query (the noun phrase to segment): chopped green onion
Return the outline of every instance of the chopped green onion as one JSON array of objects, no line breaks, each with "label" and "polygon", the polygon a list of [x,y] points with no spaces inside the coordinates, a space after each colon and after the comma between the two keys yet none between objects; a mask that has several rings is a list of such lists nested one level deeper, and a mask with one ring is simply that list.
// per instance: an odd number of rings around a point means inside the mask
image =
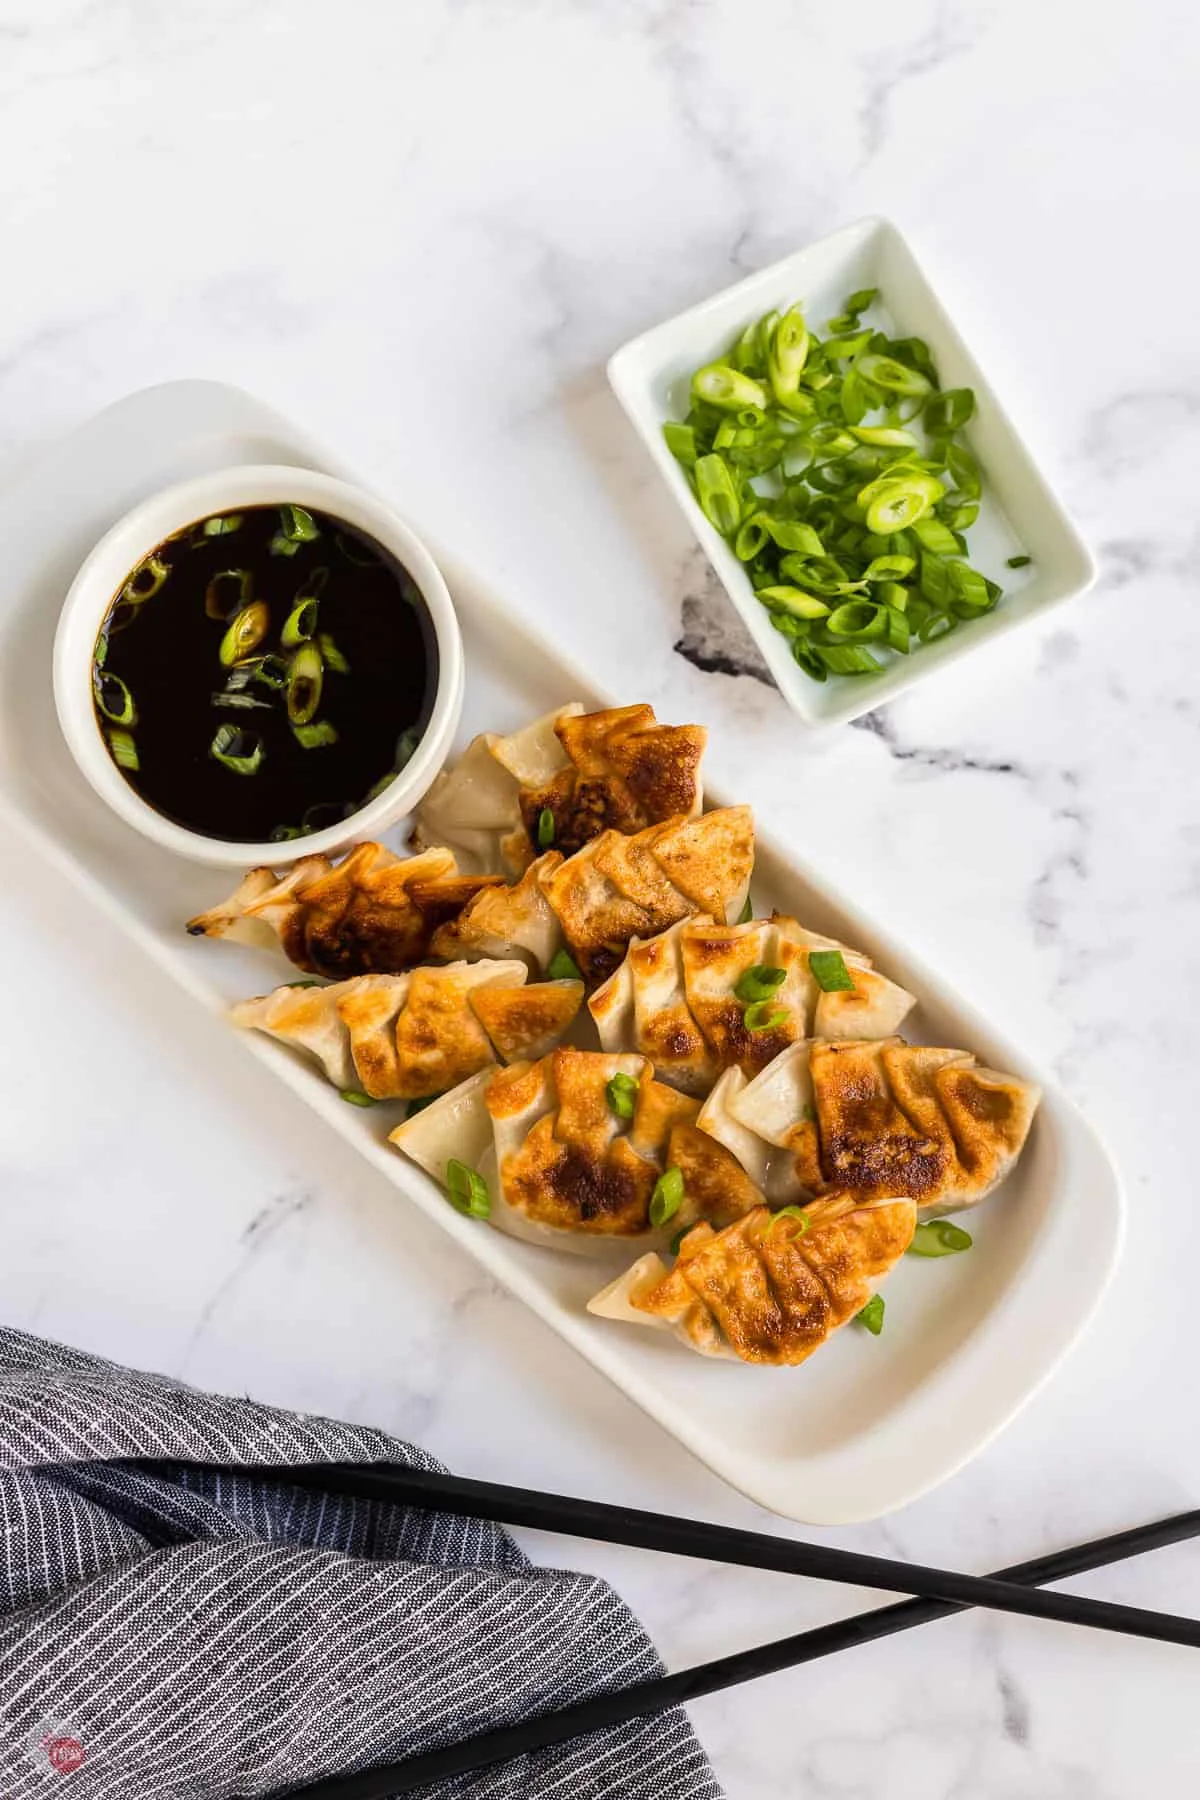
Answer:
[{"label": "chopped green onion", "polygon": [[768,403],[767,389],[758,381],[727,364],[715,363],[698,370],[692,378],[691,389],[694,399],[701,403],[727,411],[736,411],[750,407],[764,413]]},{"label": "chopped green onion", "polygon": [[288,660],[276,655],[269,653],[245,665],[246,670],[251,678],[275,690],[283,690],[287,685],[290,673],[290,664]]},{"label": "chopped green onion", "polygon": [[219,659],[223,666],[232,666],[251,654],[266,635],[271,620],[267,603],[260,600],[243,607],[232,619],[222,640],[219,651]]},{"label": "chopped green onion", "polygon": [[127,579],[122,590],[122,598],[129,603],[137,605],[152,597],[161,589],[170,574],[170,566],[155,552],[146,559]]},{"label": "chopped green onion", "polygon": [[578,965],[566,950],[561,948],[555,952],[547,966],[546,971],[547,978],[551,980],[582,980],[582,975]]},{"label": "chopped green onion", "polygon": [[230,534],[238,530],[243,522],[243,515],[239,514],[213,516],[203,521],[201,529],[203,537],[216,537]]},{"label": "chopped green onion", "polygon": [[265,747],[261,738],[251,733],[244,732],[232,725],[224,724],[219,727],[210,746],[210,756],[234,773],[243,776],[254,776],[264,760]]},{"label": "chopped green onion", "polygon": [[937,1257],[964,1252],[972,1247],[973,1240],[970,1234],[947,1219],[941,1219],[917,1225],[908,1253],[926,1257]]},{"label": "chopped green onion", "polygon": [[801,1237],[807,1233],[812,1224],[811,1217],[803,1207],[793,1204],[789,1204],[775,1211],[767,1228],[769,1232],[773,1232],[780,1221],[786,1219],[797,1221],[797,1227],[792,1233],[792,1237]]},{"label": "chopped green onion", "polygon": [[1008,558],[1006,566],[1015,570],[1032,564],[1032,557],[1026,554],[1022,554]]},{"label": "chopped green onion", "polygon": [[737,919],[737,924],[744,924],[752,921],[754,915],[751,895],[748,891],[746,897]]},{"label": "chopped green onion", "polygon": [[957,556],[961,549],[958,539],[950,528],[935,517],[926,517],[916,521],[912,528],[921,545],[931,553],[941,556]]},{"label": "chopped green onion", "polygon": [[825,618],[831,609],[823,600],[798,588],[787,586],[771,586],[757,590],[759,598],[773,611],[780,611],[797,618],[811,620]]},{"label": "chopped green onion", "polygon": [[876,386],[886,391],[906,396],[923,396],[929,393],[931,383],[927,377],[890,356],[873,353],[863,354],[856,366],[862,376]]},{"label": "chopped green onion", "polygon": [[863,578],[866,582],[902,580],[914,571],[917,561],[910,556],[885,554],[872,559],[864,571]]},{"label": "chopped green onion", "polygon": [[716,452],[699,457],[694,470],[699,501],[706,517],[725,537],[734,534],[740,520],[741,506],[736,485],[723,458]]},{"label": "chopped green onion", "polygon": [[740,1000],[746,1003],[762,1002],[772,999],[776,990],[786,979],[786,969],[757,963],[745,971],[734,986],[734,994]]},{"label": "chopped green onion", "polygon": [[871,427],[856,425],[852,428],[854,437],[864,444],[884,448],[919,448],[919,443],[916,437],[906,429],[898,427]]},{"label": "chopped green onion", "polygon": [[343,674],[350,672],[350,664],[329,633],[321,631],[316,639],[326,667],[336,673]]},{"label": "chopped green onion", "polygon": [[318,526],[310,513],[302,507],[292,504],[285,504],[280,507],[280,528],[284,538],[294,542],[306,542],[315,540],[320,534]]},{"label": "chopped green onion", "polygon": [[668,420],[663,427],[664,440],[671,452],[685,468],[693,467],[697,458],[696,436],[693,427]]},{"label": "chopped green onion", "polygon": [[843,603],[828,617],[827,626],[829,632],[840,639],[857,642],[866,641],[884,636],[886,631],[886,616],[883,610],[870,601],[857,600]]},{"label": "chopped green onion", "polygon": [[271,710],[271,703],[246,692],[228,688],[210,696],[210,704],[220,709],[237,710]]},{"label": "chopped green onion", "polygon": [[434,1103],[434,1101],[443,1096],[437,1095],[431,1095],[423,1097],[419,1097],[408,1102],[406,1110],[406,1120],[414,1117]]},{"label": "chopped green onion", "polygon": [[321,981],[315,978],[303,978],[290,981],[284,984],[287,988],[298,990],[320,987],[324,985]]},{"label": "chopped green onion", "polygon": [[361,1108],[368,1108],[376,1105],[376,1100],[359,1090],[347,1089],[341,1089],[338,1096],[348,1104]]},{"label": "chopped green onion", "polygon": [[873,495],[869,503],[859,494],[860,504],[866,504],[866,523],[869,531],[878,536],[885,536],[910,527],[927,512],[936,499],[928,491],[929,484],[902,477],[873,484]]},{"label": "chopped green onion", "polygon": [[270,555],[289,557],[293,556],[299,552],[300,544],[298,540],[289,539],[283,532],[277,532],[271,539],[268,547]]},{"label": "chopped green onion", "polygon": [[683,1173],[679,1167],[672,1165],[657,1179],[652,1192],[649,1208],[650,1224],[659,1228],[678,1212],[684,1197],[685,1187]]},{"label": "chopped green onion", "polygon": [[117,725],[132,726],[137,722],[136,707],[128,686],[120,677],[112,673],[95,670],[93,677],[94,694],[97,707],[104,717]]},{"label": "chopped green onion", "polygon": [[286,698],[288,716],[293,725],[305,725],[314,718],[320,701],[323,685],[323,665],[319,649],[311,642],[305,642],[297,649],[290,664]]},{"label": "chopped green onion", "polygon": [[617,1117],[628,1120],[633,1118],[635,1112],[639,1086],[636,1079],[625,1073],[618,1072],[606,1084],[606,1097],[609,1108]]},{"label": "chopped green onion", "polygon": [[674,1234],[669,1245],[669,1253],[673,1256],[678,1257],[682,1243],[692,1229],[693,1225],[687,1224]]},{"label": "chopped green onion", "polygon": [[483,1219],[489,1217],[491,1210],[490,1196],[486,1181],[479,1173],[458,1159],[452,1157],[446,1164],[446,1183],[449,1200],[454,1209],[465,1216]]},{"label": "chopped green onion", "polygon": [[339,742],[339,733],[330,721],[315,721],[311,723],[299,723],[292,726],[293,734],[302,748],[309,749],[331,745]]},{"label": "chopped green onion", "polygon": [[844,312],[855,317],[867,309],[878,299],[880,289],[872,287],[856,291],[849,296],[844,306]]},{"label": "chopped green onion", "polygon": [[312,638],[316,628],[318,613],[318,603],[315,597],[308,595],[292,607],[281,633],[281,645],[287,649],[293,649]]},{"label": "chopped green onion", "polygon": [[249,602],[252,591],[253,577],[250,571],[242,569],[227,569],[214,574],[207,585],[205,593],[205,611],[207,616],[218,621],[227,621]]},{"label": "chopped green onion", "polygon": [[810,348],[810,337],[800,306],[792,306],[779,320],[772,333],[768,357],[768,372],[771,388],[777,402],[785,407],[798,390],[800,378]]},{"label": "chopped green onion", "polygon": [[118,767],[129,772],[137,772],[141,767],[135,741],[130,732],[123,729],[110,729],[106,735],[112,757]]},{"label": "chopped green onion", "polygon": [[786,1023],[789,1017],[787,1008],[774,1008],[769,998],[755,1002],[747,1007],[743,1016],[743,1021],[746,1031],[753,1033],[759,1033],[774,1029]]},{"label": "chopped green onion", "polygon": [[536,840],[539,850],[545,851],[553,845],[556,831],[554,814],[551,808],[545,807],[539,812],[536,831]]},{"label": "chopped green onion", "polygon": [[973,391],[967,388],[945,390],[931,395],[925,406],[924,420],[927,430],[934,434],[957,432],[967,423],[974,413],[975,399]]},{"label": "chopped green onion", "polygon": [[858,1323],[865,1327],[872,1335],[879,1336],[883,1328],[885,1309],[885,1302],[882,1295],[876,1293],[855,1316]]},{"label": "chopped green onion", "polygon": [[809,952],[808,959],[810,971],[819,988],[824,992],[853,991],[854,982],[847,968],[842,951],[835,949],[817,949]]}]

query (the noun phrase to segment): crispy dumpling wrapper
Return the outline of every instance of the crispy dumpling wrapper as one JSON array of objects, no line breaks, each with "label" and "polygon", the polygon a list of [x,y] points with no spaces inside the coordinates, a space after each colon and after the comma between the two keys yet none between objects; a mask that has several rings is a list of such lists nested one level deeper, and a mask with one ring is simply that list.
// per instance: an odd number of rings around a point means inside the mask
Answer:
[{"label": "crispy dumpling wrapper", "polygon": [[[791,1044],[813,1036],[834,1038],[890,1036],[915,1003],[913,996],[872,969],[868,959],[777,914],[770,919],[730,925],[703,915],[683,918],[649,940],[633,939],[622,965],[590,998],[589,1005],[604,1047],[649,1055],[660,1078],[699,1095],[707,1092],[720,1072],[734,1066],[750,1079],[766,1069]],[[766,1028],[751,1028],[738,986],[757,967],[783,972],[759,1016]],[[840,948],[853,989],[824,992],[810,970],[809,952],[829,948]]]},{"label": "crispy dumpling wrapper", "polygon": [[807,1207],[807,1225],[759,1206],[720,1230],[701,1222],[683,1237],[674,1267],[669,1270],[657,1255],[646,1255],[589,1301],[588,1310],[598,1316],[668,1330],[694,1351],[758,1364],[794,1366],[801,1363],[860,1311],[912,1240],[917,1210],[909,1198],[858,1204],[843,1196],[832,1196]]},{"label": "crispy dumpling wrapper", "polygon": [[674,816],[699,814],[702,804],[701,765],[707,734],[701,727],[659,725],[652,707],[642,704],[587,713],[573,702],[508,735],[487,734],[475,739],[455,768],[438,777],[417,812],[416,842],[451,846],[477,869],[519,875],[536,856],[544,814],[550,814],[553,846],[568,857],[608,829],[632,834]]},{"label": "crispy dumpling wrapper", "polygon": [[896,1038],[874,1041],[805,1041],[792,1046],[766,1070],[728,1101],[733,1119],[771,1147],[766,1187],[772,1198],[795,1198],[840,1188],[864,1198],[908,1194],[926,1217],[975,1205],[1005,1178],[1023,1147],[1041,1096],[1035,1084],[979,1066],[969,1051],[907,1044]]},{"label": "crispy dumpling wrapper", "polygon": [[444,1094],[498,1061],[524,1057],[557,1041],[570,1026],[583,1000],[582,983],[566,981],[526,985],[526,965],[517,961],[495,961],[422,968],[405,975],[367,975],[319,988],[282,987],[270,995],[236,1004],[231,1015],[236,1024],[260,1030],[313,1056],[339,1089],[379,1099],[423,1099]]}]

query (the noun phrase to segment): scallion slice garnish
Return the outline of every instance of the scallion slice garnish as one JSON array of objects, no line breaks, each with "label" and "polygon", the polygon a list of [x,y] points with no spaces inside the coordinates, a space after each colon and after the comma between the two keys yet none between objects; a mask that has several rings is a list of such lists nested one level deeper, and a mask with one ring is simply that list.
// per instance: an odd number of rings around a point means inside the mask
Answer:
[{"label": "scallion slice garnish", "polygon": [[885,1302],[882,1295],[876,1293],[855,1316],[857,1322],[873,1335],[879,1336],[883,1328],[885,1312]]},{"label": "scallion slice garnish", "polygon": [[746,1031],[756,1034],[771,1030],[786,1023],[789,1017],[788,1009],[774,1007],[770,1000],[762,1000],[748,1006],[742,1016]]},{"label": "scallion slice garnish", "polygon": [[735,996],[746,1004],[771,1000],[776,990],[786,980],[786,970],[780,967],[757,963],[742,973],[734,987]]},{"label": "scallion slice garnish", "polygon": [[238,530],[243,523],[243,514],[229,514],[210,517],[202,522],[201,533],[204,537],[214,537],[228,535]]},{"label": "scallion slice garnish", "polygon": [[809,969],[819,988],[824,992],[853,991],[854,984],[841,951],[835,949],[811,950],[808,955]]},{"label": "scallion slice garnish", "polygon": [[232,725],[226,724],[219,727],[210,746],[210,756],[232,772],[241,776],[254,776],[264,760],[265,747],[262,739],[256,734],[243,731]]},{"label": "scallion slice garnish", "polygon": [[122,599],[137,606],[157,593],[168,579],[171,567],[155,552],[146,559],[127,579],[122,590]]},{"label": "scallion slice garnish", "polygon": [[551,980],[582,980],[581,970],[575,961],[565,949],[560,949],[555,952],[547,966],[546,971],[547,978]]},{"label": "scallion slice garnish", "polygon": [[482,1219],[489,1217],[491,1209],[490,1196],[486,1181],[478,1172],[458,1159],[452,1158],[446,1164],[446,1184],[449,1200],[454,1209],[465,1216]]},{"label": "scallion slice garnish", "polygon": [[605,1091],[609,1109],[619,1118],[627,1120],[634,1118],[639,1087],[637,1080],[629,1075],[619,1071],[607,1082]]},{"label": "scallion slice garnish", "polygon": [[1016,570],[1027,566],[1031,564],[1033,559],[1029,554],[1020,554],[1008,558],[1006,565],[1008,568]]},{"label": "scallion slice garnish", "polygon": [[728,537],[735,533],[741,518],[741,506],[737,488],[729,469],[721,455],[713,453],[698,458],[694,471],[698,498],[705,515],[721,534]]},{"label": "scallion slice garnish", "polygon": [[751,922],[754,916],[752,898],[748,891],[746,897],[737,919],[737,924],[745,924]]},{"label": "scallion slice garnish", "polygon": [[106,735],[112,757],[118,767],[128,772],[138,772],[140,763],[135,741],[129,730],[115,728],[107,731]]},{"label": "scallion slice garnish", "polygon": [[293,724],[292,730],[297,741],[305,750],[332,745],[339,741],[339,734],[331,722],[325,720],[308,723]]},{"label": "scallion slice garnish", "polygon": [[252,591],[253,579],[251,571],[243,569],[227,569],[214,574],[207,585],[205,595],[205,610],[208,617],[220,621],[227,621],[249,603]]},{"label": "scallion slice garnish", "polygon": [[319,537],[320,531],[312,515],[305,508],[292,504],[285,504],[280,507],[280,529],[283,536],[289,541],[298,543],[312,541]]},{"label": "scallion slice garnish", "polygon": [[796,1228],[791,1235],[796,1238],[805,1235],[812,1225],[811,1216],[800,1206],[792,1204],[778,1209],[773,1214],[767,1229],[773,1232],[780,1221],[787,1219],[796,1221]]},{"label": "scallion slice garnish", "polygon": [[223,691],[211,694],[211,704],[218,709],[231,710],[271,710],[271,703],[247,692],[228,688]]},{"label": "scallion slice garnish", "polygon": [[281,643],[284,648],[291,649],[313,637],[316,632],[320,596],[328,580],[329,570],[325,567],[318,567],[311,572],[297,593],[281,634]]},{"label": "scallion slice garnish", "polygon": [[117,725],[131,727],[138,721],[135,703],[127,685],[118,675],[97,668],[93,675],[93,687],[97,707],[106,719]]},{"label": "scallion slice garnish", "polygon": [[940,1219],[917,1225],[907,1253],[925,1257],[940,1257],[963,1252],[972,1248],[973,1240],[969,1233],[948,1219]]},{"label": "scallion slice garnish", "polygon": [[314,718],[320,701],[323,685],[323,663],[319,649],[311,642],[305,642],[297,649],[290,663],[286,697],[288,717],[293,725],[305,725]]},{"label": "scallion slice garnish", "polygon": [[246,665],[251,678],[272,689],[281,690],[287,686],[290,673],[290,664],[289,660],[277,655],[269,653]]},{"label": "scallion slice garnish", "polygon": [[659,1176],[653,1188],[649,1208],[649,1218],[652,1225],[659,1228],[677,1213],[684,1199],[685,1187],[682,1170],[673,1164]]},{"label": "scallion slice garnish", "polygon": [[376,1100],[361,1091],[352,1089],[341,1089],[338,1096],[348,1104],[361,1108],[368,1108],[376,1105]]},{"label": "scallion slice garnish", "polygon": [[763,413],[768,405],[768,392],[763,384],[727,364],[715,363],[700,369],[692,378],[691,386],[693,397],[701,403],[726,411],[736,412],[751,408]]},{"label": "scallion slice garnish", "polygon": [[555,841],[555,818],[552,810],[548,807],[542,809],[538,816],[536,834],[536,840],[538,848],[543,851],[549,849]]},{"label": "scallion slice garnish", "polygon": [[317,642],[326,668],[336,673],[345,674],[350,672],[350,664],[329,633],[321,631],[317,636]]},{"label": "scallion slice garnish", "polygon": [[219,659],[223,666],[232,666],[252,654],[266,634],[270,623],[270,613],[266,601],[253,601],[235,614],[226,631],[219,648]]}]

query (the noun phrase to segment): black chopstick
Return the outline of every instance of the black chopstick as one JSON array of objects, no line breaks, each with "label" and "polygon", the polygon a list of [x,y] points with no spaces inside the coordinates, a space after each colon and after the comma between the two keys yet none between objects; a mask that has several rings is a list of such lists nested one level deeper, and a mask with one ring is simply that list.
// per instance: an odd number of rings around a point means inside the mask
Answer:
[{"label": "black chopstick", "polygon": [[[266,1797],[270,1800],[374,1800],[406,1793],[484,1767],[557,1745],[571,1738],[686,1703],[708,1693],[807,1662],[966,1610],[962,1605],[928,1600],[911,1600],[843,1620],[679,1672],[593,1696],[588,1700],[389,1764],[332,1777]],[[1200,1534],[1200,1511],[1192,1510],[999,1571],[992,1579],[1019,1586],[1059,1580]]]},{"label": "black chopstick", "polygon": [[1200,1649],[1200,1621],[1155,1611],[1032,1589],[994,1577],[981,1577],[682,1518],[388,1464],[311,1464],[260,1470],[281,1482],[550,1532],[889,1591],[928,1600],[1031,1616]]}]

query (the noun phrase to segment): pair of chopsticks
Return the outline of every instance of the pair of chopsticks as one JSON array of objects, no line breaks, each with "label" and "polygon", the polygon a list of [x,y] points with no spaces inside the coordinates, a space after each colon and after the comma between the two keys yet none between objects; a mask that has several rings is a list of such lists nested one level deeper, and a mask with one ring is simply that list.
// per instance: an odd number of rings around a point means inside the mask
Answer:
[{"label": "pair of chopsticks", "polygon": [[[288,1485],[523,1527],[905,1594],[913,1598],[687,1669],[603,1693],[548,1713],[386,1764],[283,1791],[269,1800],[351,1800],[382,1800],[691,1701],[703,1695],[813,1660],[978,1606],[1200,1649],[1200,1622],[1171,1614],[1041,1590],[1042,1585],[1200,1535],[1200,1509],[1183,1513],[979,1577],[650,1512],[391,1465],[308,1464],[300,1466],[256,1466],[252,1472]],[[175,1464],[171,1467],[212,1475],[212,1465]]]}]

